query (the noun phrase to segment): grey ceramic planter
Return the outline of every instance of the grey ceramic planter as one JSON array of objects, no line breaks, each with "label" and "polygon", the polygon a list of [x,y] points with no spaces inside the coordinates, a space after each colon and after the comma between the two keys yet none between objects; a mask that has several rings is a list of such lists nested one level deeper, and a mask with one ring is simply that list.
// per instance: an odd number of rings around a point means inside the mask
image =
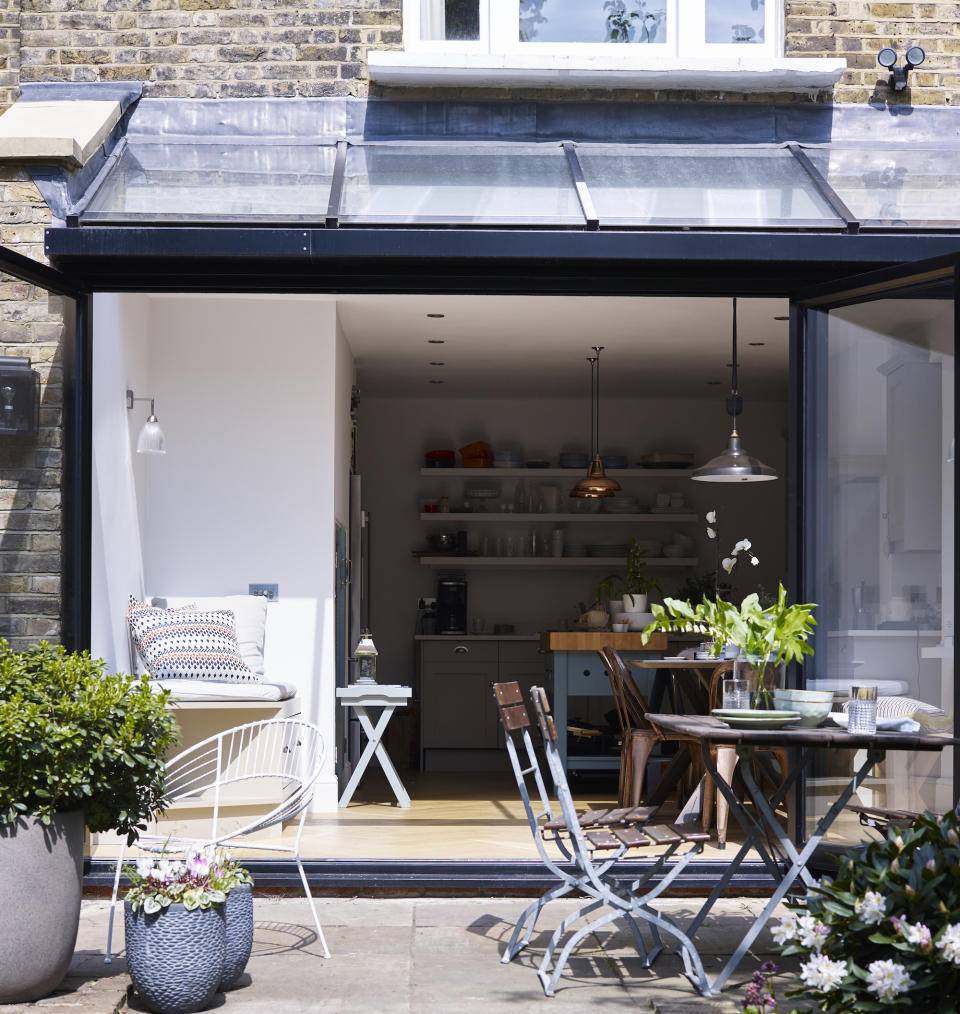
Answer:
[{"label": "grey ceramic planter", "polygon": [[222,991],[233,987],[243,972],[251,954],[253,939],[253,894],[251,885],[241,885],[228,893],[225,905],[226,923],[226,953],[223,975],[220,985]]},{"label": "grey ceramic planter", "polygon": [[68,969],[76,941],[81,903],[84,824],[81,810],[56,815],[47,828],[32,818],[22,819],[12,826],[0,826],[0,987],[0,1004],[32,1001],[47,995],[59,985]]},{"label": "grey ceramic planter", "polygon": [[129,902],[124,902],[127,965],[134,985],[145,1006],[156,1014],[189,1014],[209,1007],[217,991],[223,974],[226,945],[225,905],[215,905],[205,910],[188,911],[182,904],[174,904],[158,913],[147,915],[142,911],[134,912]]}]

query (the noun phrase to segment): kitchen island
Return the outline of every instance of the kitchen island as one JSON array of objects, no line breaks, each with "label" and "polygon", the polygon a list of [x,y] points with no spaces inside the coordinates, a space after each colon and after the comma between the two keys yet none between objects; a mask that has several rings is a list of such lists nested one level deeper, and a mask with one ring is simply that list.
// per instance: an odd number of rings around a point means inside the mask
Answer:
[{"label": "kitchen island", "polygon": [[[552,703],[557,730],[567,730],[570,706],[568,698],[583,696],[608,698],[612,709],[613,704],[609,680],[598,652],[603,647],[612,647],[626,659],[662,657],[667,647],[667,634],[653,634],[644,646],[640,632],[619,633],[551,631],[540,636],[540,648],[552,658],[553,681]],[[568,758],[568,736],[561,732],[558,745],[565,770],[593,771],[619,769],[619,753],[582,753]]]}]

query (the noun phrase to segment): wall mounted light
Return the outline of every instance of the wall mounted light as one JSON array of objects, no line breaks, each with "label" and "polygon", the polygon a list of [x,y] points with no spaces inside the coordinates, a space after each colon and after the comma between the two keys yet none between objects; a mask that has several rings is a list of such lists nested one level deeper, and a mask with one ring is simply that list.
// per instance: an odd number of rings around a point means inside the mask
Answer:
[{"label": "wall mounted light", "polygon": [[892,48],[888,47],[881,49],[877,56],[878,63],[883,67],[891,71],[889,82],[890,87],[895,91],[903,91],[907,85],[907,78],[909,71],[921,65],[925,59],[925,52],[921,46],[911,46],[906,50],[903,67],[896,66],[898,58],[896,51]]},{"label": "wall mounted light", "polygon": [[153,397],[136,397],[131,389],[126,389],[126,396],[127,409],[132,410],[136,401],[150,401],[150,413],[138,436],[136,450],[138,454],[166,454],[165,436],[156,417]]},{"label": "wall mounted light", "polygon": [[32,368],[30,359],[25,357],[0,356],[0,435],[12,435],[35,434],[39,427],[39,374]]},{"label": "wall mounted light", "polygon": [[775,470],[749,454],[741,447],[736,425],[737,415],[742,411],[743,401],[738,390],[737,325],[737,299],[733,297],[731,384],[731,392],[727,399],[727,410],[733,417],[733,425],[726,450],[693,472],[692,479],[700,481],[719,482],[751,482],[775,480],[777,476]]}]

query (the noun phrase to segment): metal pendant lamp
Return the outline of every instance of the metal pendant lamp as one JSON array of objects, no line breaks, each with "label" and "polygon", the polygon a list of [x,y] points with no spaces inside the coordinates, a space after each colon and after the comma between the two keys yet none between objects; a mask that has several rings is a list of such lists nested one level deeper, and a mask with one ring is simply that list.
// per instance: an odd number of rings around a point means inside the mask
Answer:
[{"label": "metal pendant lamp", "polygon": [[732,355],[731,393],[727,401],[727,409],[733,417],[733,426],[727,449],[693,472],[692,476],[694,480],[708,482],[758,482],[778,479],[776,471],[748,453],[741,445],[736,426],[736,416],[742,409],[742,399],[738,391],[737,328],[737,298],[733,297]]},{"label": "metal pendant lamp", "polygon": [[570,492],[569,497],[577,499],[599,499],[613,497],[621,488],[618,482],[605,476],[603,465],[599,453],[599,357],[604,347],[593,346],[595,356],[586,358],[591,368],[591,461],[586,477],[580,480]]}]

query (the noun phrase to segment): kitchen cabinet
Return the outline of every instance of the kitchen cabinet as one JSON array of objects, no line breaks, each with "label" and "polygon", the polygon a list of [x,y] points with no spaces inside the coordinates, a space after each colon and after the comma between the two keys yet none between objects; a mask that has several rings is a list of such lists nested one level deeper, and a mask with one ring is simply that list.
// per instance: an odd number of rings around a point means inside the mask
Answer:
[{"label": "kitchen cabinet", "polygon": [[505,770],[504,744],[491,688],[492,683],[516,680],[525,695],[532,685],[543,685],[551,692],[546,656],[540,652],[537,639],[456,637],[418,638],[419,651],[421,738],[421,770]]}]

